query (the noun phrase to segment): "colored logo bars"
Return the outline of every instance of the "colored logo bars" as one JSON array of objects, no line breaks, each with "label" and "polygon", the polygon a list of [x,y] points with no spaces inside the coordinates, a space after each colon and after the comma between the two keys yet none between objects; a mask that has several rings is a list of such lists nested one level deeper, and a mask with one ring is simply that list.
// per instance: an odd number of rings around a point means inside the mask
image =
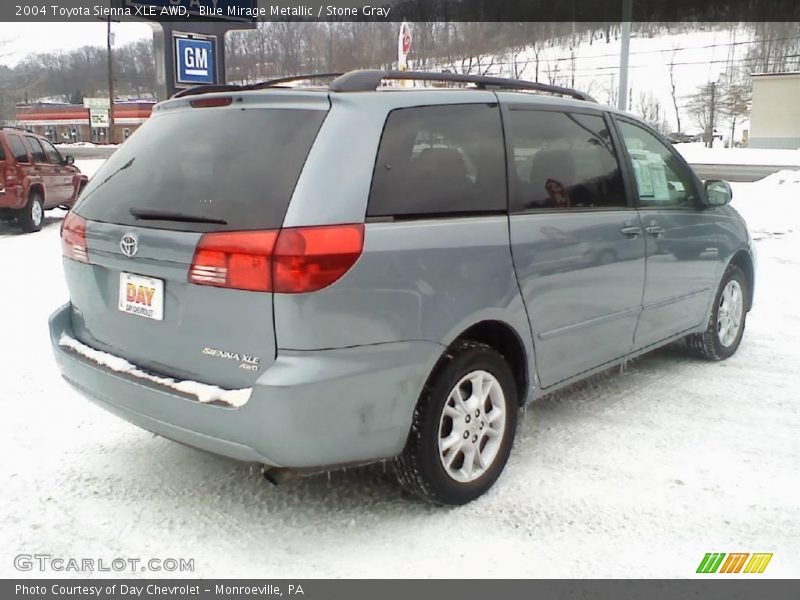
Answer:
[{"label": "colored logo bars", "polygon": [[772,553],[706,553],[698,567],[696,572],[705,574],[712,573],[751,573],[749,574],[763,573],[770,561],[773,555]]}]

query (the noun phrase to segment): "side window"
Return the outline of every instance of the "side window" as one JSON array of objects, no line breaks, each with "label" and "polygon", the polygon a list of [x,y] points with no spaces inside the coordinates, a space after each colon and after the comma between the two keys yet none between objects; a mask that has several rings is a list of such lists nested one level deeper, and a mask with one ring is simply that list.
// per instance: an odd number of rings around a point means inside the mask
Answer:
[{"label": "side window", "polygon": [[637,186],[640,205],[652,207],[674,207],[693,206],[695,201],[695,181],[689,169],[679,161],[673,151],[653,134],[640,126],[620,120],[618,124],[631,161]]},{"label": "side window", "polygon": [[40,163],[46,163],[48,162],[46,154],[41,144],[38,139],[26,136],[25,140],[29,147],[31,152],[31,156],[35,162]]},{"label": "side window", "polygon": [[52,143],[42,140],[42,144],[47,155],[49,159],[52,164],[59,165],[63,163],[63,159],[61,155],[58,150],[54,147]]},{"label": "side window", "polygon": [[0,138],[0,161],[5,161],[6,157],[4,145],[3,146],[2,138]]},{"label": "side window", "polygon": [[366,216],[415,216],[506,211],[505,157],[498,105],[470,104],[405,108],[392,111],[387,119],[378,152]]},{"label": "side window", "polygon": [[8,135],[8,140],[11,152],[17,162],[22,163],[28,163],[29,161],[27,150],[19,136],[13,135]]},{"label": "side window", "polygon": [[510,175],[513,181],[512,210],[521,211],[536,209],[583,209],[628,207],[619,163],[609,131],[603,116],[549,111],[511,108],[506,130],[509,137],[513,162]]}]

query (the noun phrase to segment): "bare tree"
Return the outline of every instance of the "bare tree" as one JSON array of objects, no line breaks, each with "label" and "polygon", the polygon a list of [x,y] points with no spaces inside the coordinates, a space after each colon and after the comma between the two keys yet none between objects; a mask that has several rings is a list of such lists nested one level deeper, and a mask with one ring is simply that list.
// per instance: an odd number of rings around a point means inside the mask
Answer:
[{"label": "bare tree", "polygon": [[730,121],[730,138],[729,143],[732,148],[735,144],[736,125],[749,113],[752,96],[752,89],[750,84],[740,84],[742,83],[726,86],[720,93],[719,113]]},{"label": "bare tree", "polygon": [[696,92],[689,97],[688,107],[688,112],[698,126],[705,132],[704,139],[707,147],[713,147],[714,132],[716,131],[717,120],[719,116],[720,100],[717,83],[713,82],[708,84],[698,87]]},{"label": "bare tree", "polygon": [[667,133],[668,125],[665,116],[663,108],[659,100],[649,91],[642,91],[639,96],[636,111],[642,118],[646,122],[652,127],[661,133]]},{"label": "bare tree", "polygon": [[676,120],[677,130],[678,134],[682,132],[681,123],[680,110],[678,104],[676,91],[675,74],[674,72],[675,68],[675,59],[677,51],[674,49],[668,66],[671,96]]}]

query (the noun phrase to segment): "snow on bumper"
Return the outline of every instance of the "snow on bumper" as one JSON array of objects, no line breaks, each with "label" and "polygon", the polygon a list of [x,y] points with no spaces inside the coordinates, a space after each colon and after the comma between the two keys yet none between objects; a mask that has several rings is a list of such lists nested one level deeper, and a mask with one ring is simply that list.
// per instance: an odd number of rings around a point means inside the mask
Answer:
[{"label": "snow on bumper", "polygon": [[219,402],[238,408],[245,405],[250,397],[253,388],[226,390],[215,386],[188,380],[179,381],[171,378],[160,376],[144,371],[122,358],[90,347],[62,332],[58,341],[58,345],[72,350],[99,365],[119,373],[123,373],[135,378],[149,381],[194,397],[201,403]]},{"label": "snow on bumper", "polygon": [[[300,352],[280,350],[277,359],[255,382],[246,401],[237,407],[208,400],[225,395],[225,390],[203,390],[206,403],[199,401],[200,396],[188,397],[186,391],[160,381],[124,360],[98,352],[75,339],[71,328],[71,312],[69,303],[50,316],[51,345],[64,378],[83,395],[105,409],[138,426],[181,443],[240,460],[290,468],[312,468],[371,461],[398,455],[406,441],[416,400],[443,347],[435,343],[420,341],[388,343],[362,347]],[[245,391],[236,391],[233,402],[241,402]],[[194,381],[189,388],[197,392]]]}]

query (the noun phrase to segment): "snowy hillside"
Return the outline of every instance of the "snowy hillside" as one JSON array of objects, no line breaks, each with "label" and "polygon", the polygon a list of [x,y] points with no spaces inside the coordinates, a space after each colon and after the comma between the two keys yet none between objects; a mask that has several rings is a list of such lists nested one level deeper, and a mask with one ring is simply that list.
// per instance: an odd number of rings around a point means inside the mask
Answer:
[{"label": "snowy hillside", "polygon": [[[648,93],[659,103],[671,131],[677,128],[671,90],[670,67],[671,62],[676,96],[679,105],[683,132],[701,132],[700,128],[687,111],[687,97],[695,92],[698,87],[713,81],[719,81],[729,66],[740,70],[752,63],[746,57],[748,50],[755,42],[750,32],[744,28],[708,30],[650,37],[634,32],[631,40],[629,81],[630,89],[628,110],[640,114],[642,102],[649,102]],[[572,87],[588,93],[602,103],[616,105],[619,75],[620,40],[612,37],[609,41],[596,39],[591,43],[585,40],[571,48],[567,42],[540,49],[532,45],[520,51],[509,51],[503,54],[481,58],[480,73],[513,77]],[[466,69],[478,69],[477,65],[457,61],[448,67],[462,71]],[[737,126],[737,131],[749,128],[746,122]],[[537,74],[537,49],[538,53],[538,79]]]}]

